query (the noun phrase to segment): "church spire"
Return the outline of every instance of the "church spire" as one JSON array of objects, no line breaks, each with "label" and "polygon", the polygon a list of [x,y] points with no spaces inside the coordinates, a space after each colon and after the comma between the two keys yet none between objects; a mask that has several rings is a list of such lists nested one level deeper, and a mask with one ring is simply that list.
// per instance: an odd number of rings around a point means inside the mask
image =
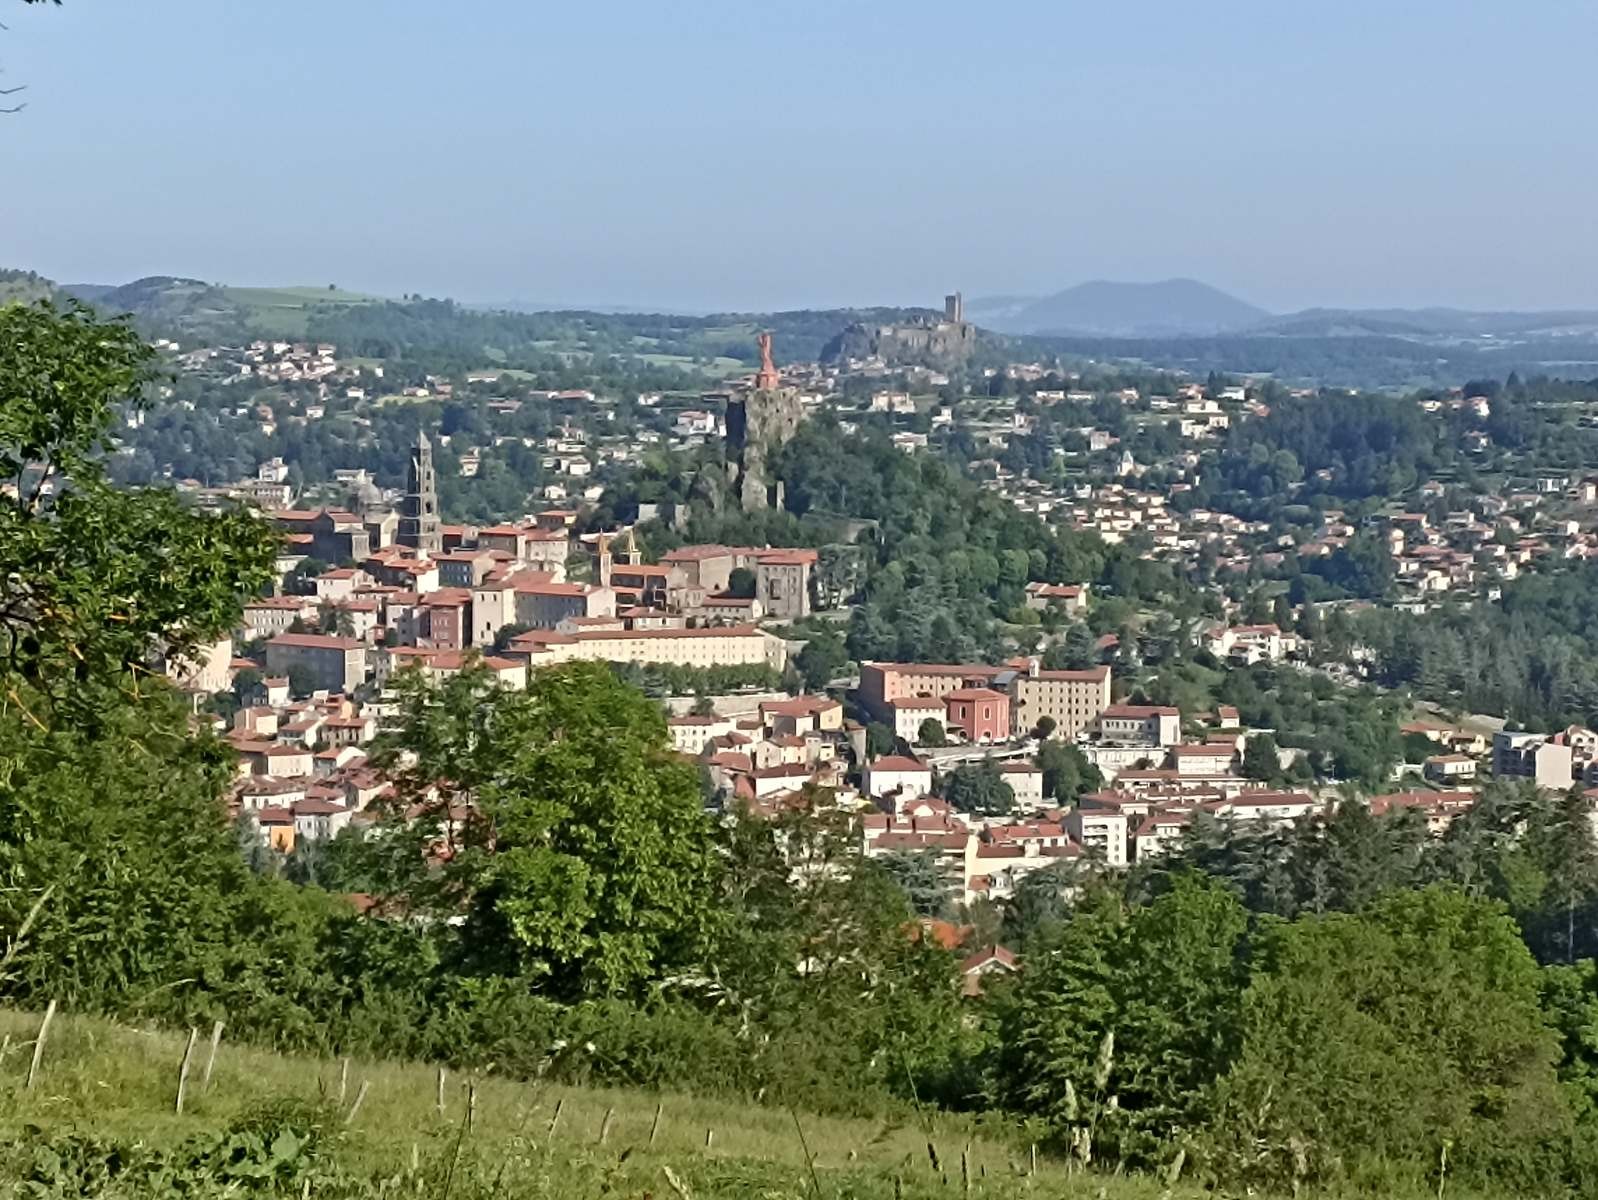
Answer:
[{"label": "church spire", "polygon": [[424,432],[419,431],[410,455],[406,491],[402,504],[397,539],[399,543],[424,553],[436,553],[442,551],[442,533],[439,515],[436,480],[431,445]]}]

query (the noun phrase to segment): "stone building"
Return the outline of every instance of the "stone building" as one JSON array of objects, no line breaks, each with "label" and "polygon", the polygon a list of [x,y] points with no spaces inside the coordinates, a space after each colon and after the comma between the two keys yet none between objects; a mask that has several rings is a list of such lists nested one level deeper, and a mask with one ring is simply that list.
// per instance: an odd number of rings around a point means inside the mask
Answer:
[{"label": "stone building", "polygon": [[424,433],[419,432],[411,451],[406,490],[402,503],[397,539],[400,544],[422,552],[434,553],[443,550],[443,542],[431,445]]}]

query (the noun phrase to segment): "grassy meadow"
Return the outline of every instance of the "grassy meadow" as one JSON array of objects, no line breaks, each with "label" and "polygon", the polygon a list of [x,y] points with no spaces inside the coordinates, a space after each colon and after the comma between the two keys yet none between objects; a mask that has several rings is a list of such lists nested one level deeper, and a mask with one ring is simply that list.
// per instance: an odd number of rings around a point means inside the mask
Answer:
[{"label": "grassy meadow", "polygon": [[[31,1091],[27,1085],[42,1015],[0,1009],[0,1197],[118,1197],[274,1195],[331,1199],[386,1196],[432,1200],[543,1197],[561,1200],[637,1197],[653,1200],[891,1200],[1046,1197],[1059,1200],[1184,1200],[1227,1195],[1198,1185],[1078,1169],[1030,1145],[1018,1131],[937,1113],[924,1119],[852,1120],[720,1099],[443,1073],[425,1064],[285,1056],[223,1038],[212,1064],[209,1029],[196,1030],[181,1115],[174,1108],[188,1036],[58,1012],[51,1023]],[[1473,1200],[1469,1193],[1449,1189],[1449,1200]],[[1304,1191],[1303,1195],[1339,1197],[1356,1193]]]},{"label": "grassy meadow", "polygon": [[[1034,1175],[1030,1147],[948,1117],[935,1117],[929,1129],[915,1121],[857,1121],[694,1097],[445,1075],[441,1110],[438,1070],[426,1065],[288,1057],[223,1039],[207,1084],[210,1030],[198,1030],[182,1116],[173,1111],[187,1037],[59,1013],[51,1023],[34,1088],[25,1088],[41,1015],[0,1009],[0,1036],[8,1047],[0,1063],[0,1195],[102,1194],[70,1190],[40,1192],[26,1174],[38,1146],[48,1145],[52,1165],[83,1138],[99,1146],[169,1148],[206,1133],[245,1126],[267,1106],[292,1101],[295,1111],[314,1113],[329,1160],[343,1180],[309,1194],[599,1197],[607,1195],[698,1198],[836,1196],[1099,1196],[1108,1180],[1078,1173],[1040,1153]],[[1132,1200],[1166,1194],[1155,1182],[1123,1180],[1111,1185],[1111,1200]],[[929,1140],[940,1156],[938,1170],[929,1161]],[[117,1191],[103,1194],[140,1196],[157,1192]],[[348,1192],[349,1179],[370,1190]]]},{"label": "grassy meadow", "polygon": [[259,336],[299,338],[306,336],[308,311],[312,306],[324,304],[356,305],[380,302],[381,298],[343,290],[307,286],[303,287],[226,287],[221,289],[224,295],[244,312],[251,326]]}]

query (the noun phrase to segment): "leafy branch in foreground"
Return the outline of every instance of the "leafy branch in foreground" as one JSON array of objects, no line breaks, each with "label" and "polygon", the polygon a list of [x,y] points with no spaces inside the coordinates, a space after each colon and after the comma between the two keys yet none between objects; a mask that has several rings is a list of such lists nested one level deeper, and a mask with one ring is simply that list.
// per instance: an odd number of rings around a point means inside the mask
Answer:
[{"label": "leafy branch in foreground", "polygon": [[138,405],[152,376],[151,352],[124,321],[102,321],[78,304],[62,309],[44,304],[0,307],[0,477],[8,481],[0,505],[0,672],[10,701],[23,704],[16,685],[19,680],[52,701],[86,701],[98,685],[132,686],[156,653],[179,659],[229,631],[238,620],[242,596],[258,591],[272,578],[275,542],[266,527],[242,510],[201,513],[166,489],[119,490],[104,479],[102,458],[118,403]]}]

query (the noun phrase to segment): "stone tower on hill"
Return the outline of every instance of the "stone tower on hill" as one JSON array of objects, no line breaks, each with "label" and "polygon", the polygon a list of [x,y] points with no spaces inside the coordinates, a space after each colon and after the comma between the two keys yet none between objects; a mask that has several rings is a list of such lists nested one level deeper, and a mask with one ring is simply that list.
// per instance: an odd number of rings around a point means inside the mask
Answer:
[{"label": "stone tower on hill", "polygon": [[977,347],[977,328],[964,319],[963,296],[957,292],[945,296],[942,318],[928,313],[899,323],[879,324],[853,323],[829,341],[822,351],[821,362],[832,364],[846,364],[852,360],[880,359],[889,367],[917,366],[943,370],[955,369],[964,364]]},{"label": "stone tower on hill", "polygon": [[770,462],[779,447],[796,433],[804,414],[796,389],[780,387],[778,373],[772,362],[770,333],[761,333],[759,340],[762,362],[752,391],[729,400],[726,417],[726,449],[730,489],[739,506],[746,512],[782,506],[781,483],[774,480]]},{"label": "stone tower on hill", "polygon": [[436,553],[442,550],[442,538],[435,473],[430,442],[421,432],[411,450],[406,491],[402,504],[397,539],[399,543],[421,552]]}]

